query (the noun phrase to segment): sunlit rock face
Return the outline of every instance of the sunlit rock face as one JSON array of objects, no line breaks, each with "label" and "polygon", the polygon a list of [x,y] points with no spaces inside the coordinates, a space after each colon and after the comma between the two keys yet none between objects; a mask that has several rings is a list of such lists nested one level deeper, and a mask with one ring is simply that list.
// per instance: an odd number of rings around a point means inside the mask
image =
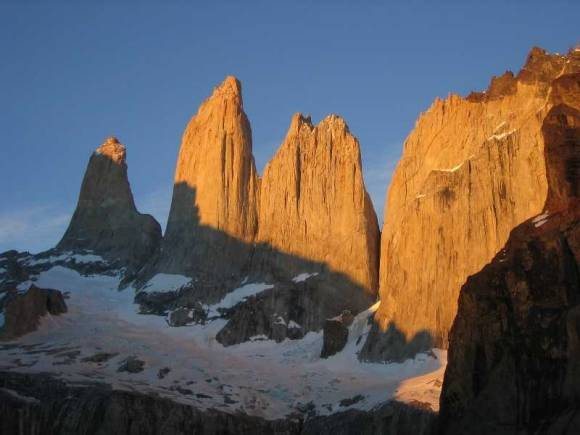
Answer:
[{"label": "sunlit rock face", "polygon": [[134,271],[150,258],[158,247],[161,239],[161,228],[152,216],[139,213],[136,208],[127,175],[126,152],[125,148],[115,137],[110,137],[91,155],[82,184],[77,206],[68,228],[57,248],[61,250],[89,250],[112,262],[116,262]]},{"label": "sunlit rock face", "polygon": [[468,278],[460,293],[458,313],[451,330],[448,363],[441,398],[441,431],[446,434],[479,433],[580,433],[580,423],[580,283],[580,73],[563,75],[554,82],[549,96],[552,107],[542,125],[548,186],[548,196],[543,213],[523,223],[513,230],[504,248],[479,272]]},{"label": "sunlit rock face", "polygon": [[349,131],[343,119],[333,114],[314,127],[309,119],[299,115],[294,116],[286,139],[266,169],[262,180],[257,176],[252,151],[251,127],[243,108],[240,82],[229,76],[201,106],[186,128],[183,137],[175,174],[173,198],[166,233],[158,256],[147,269],[150,276],[158,272],[183,274],[207,281],[234,279],[245,276],[289,279],[305,271],[338,273],[369,294],[376,294],[378,285],[378,247],[379,233],[376,216],[363,182],[359,142]]},{"label": "sunlit rock face", "polygon": [[257,228],[257,210],[258,178],[252,154],[252,144],[250,124],[244,112],[240,82],[229,76],[200,107],[196,115],[191,119],[184,132],[175,172],[173,197],[165,236],[156,268],[164,272],[190,275],[226,276],[238,274],[248,260]]},{"label": "sunlit rock face", "polygon": [[263,252],[254,263],[264,262],[258,267],[289,268],[288,255],[278,259],[277,251],[324,265],[331,270],[342,274],[348,279],[371,294],[377,293],[379,232],[376,216],[370,199],[365,189],[363,178],[359,142],[350,132],[344,120],[336,115],[329,115],[315,127],[308,118],[296,113],[293,118],[286,138],[274,157],[265,168],[260,191],[259,224],[257,241],[272,248]]},{"label": "sunlit rock face", "polygon": [[[544,140],[541,130],[546,116],[555,103],[550,97],[557,77],[580,69],[580,53],[574,50],[565,56],[549,54],[535,47],[530,53],[523,69],[515,76],[509,72],[493,80],[487,92],[472,94],[466,98],[455,95],[436,101],[419,119],[404,145],[403,155],[396,169],[388,194],[381,242],[380,287],[381,306],[376,315],[377,325],[361,356],[366,359],[382,359],[376,344],[382,339],[380,331],[393,328],[410,342],[417,336],[431,336],[426,342],[446,348],[448,333],[456,313],[459,291],[466,278],[488,263],[505,243],[512,228],[543,210],[548,187],[544,157]],[[576,98],[571,94],[565,93],[561,98]]]},{"label": "sunlit rock face", "polygon": [[[224,344],[237,344],[257,334],[276,339],[284,337],[298,338],[309,331],[320,329],[325,319],[334,316],[347,309],[357,313],[366,308],[376,299],[378,284],[378,259],[379,233],[376,215],[364,185],[359,144],[342,118],[332,114],[315,126],[303,115],[294,115],[286,138],[276,154],[266,167],[262,180],[257,174],[252,153],[251,129],[243,108],[240,82],[229,76],[202,105],[185,130],[177,164],[172,204],[166,232],[160,250],[140,273],[135,286],[142,287],[156,274],[180,274],[193,279],[182,289],[181,296],[158,299],[155,310],[179,309],[184,292],[208,304],[213,304],[246,282],[264,282],[280,284],[276,291],[244,300],[229,317],[228,332],[217,337]],[[300,324],[300,332],[281,330],[280,317]],[[308,279],[308,293],[303,290]]]}]

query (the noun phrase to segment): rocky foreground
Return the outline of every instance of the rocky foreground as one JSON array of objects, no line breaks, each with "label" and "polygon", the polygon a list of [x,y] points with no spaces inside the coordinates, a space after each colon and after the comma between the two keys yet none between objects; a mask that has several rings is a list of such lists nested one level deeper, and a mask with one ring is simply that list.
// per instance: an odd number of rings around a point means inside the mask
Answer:
[{"label": "rocky foreground", "polygon": [[372,411],[345,411],[328,416],[305,419],[298,415],[287,419],[271,420],[240,414],[233,414],[217,410],[201,410],[158,397],[136,393],[114,390],[108,385],[96,383],[80,386],[69,386],[46,375],[28,375],[0,372],[0,432],[31,435],[52,434],[187,434],[218,434],[222,433],[255,434],[359,434],[430,434],[437,416],[431,410],[394,401],[386,404]]}]

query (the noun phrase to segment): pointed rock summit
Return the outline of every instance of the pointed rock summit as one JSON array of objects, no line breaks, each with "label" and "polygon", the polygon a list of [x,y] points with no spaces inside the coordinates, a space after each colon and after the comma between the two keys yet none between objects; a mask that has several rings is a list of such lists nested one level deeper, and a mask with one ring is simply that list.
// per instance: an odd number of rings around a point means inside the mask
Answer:
[{"label": "pointed rock summit", "polygon": [[[392,345],[395,336],[399,345],[412,344],[415,349],[433,345],[446,347],[451,326],[456,314],[459,291],[466,278],[479,270],[492,259],[507,241],[510,231],[517,225],[542,211],[548,191],[548,185],[544,155],[545,138],[542,133],[543,121],[556,102],[552,97],[557,78],[580,70],[580,52],[572,51],[566,56],[548,53],[536,48],[531,51],[521,72],[515,76],[510,73],[493,79],[488,90],[465,98],[455,95],[436,101],[419,119],[405,143],[402,157],[395,171],[388,195],[381,244],[380,287],[381,304],[375,318],[376,323],[362,352],[363,359],[374,360],[397,359],[397,346]],[[558,98],[578,98],[571,83],[570,90]]]},{"label": "pointed rock summit", "polygon": [[161,239],[161,228],[152,216],[139,213],[136,208],[127,175],[126,154],[125,148],[115,137],[110,137],[92,154],[85,173],[76,209],[66,232],[57,246],[58,250],[89,250],[112,262],[117,262],[135,271],[155,252]]},{"label": "pointed rock summit", "polygon": [[240,81],[233,77],[227,77],[224,81],[202,105],[187,126],[183,135],[175,172],[173,196],[167,227],[160,254],[153,268],[168,273],[184,274],[190,276],[227,277],[238,274],[248,260],[257,228],[257,211],[258,178],[252,153],[251,128],[243,107]]},{"label": "pointed rock summit", "polygon": [[359,142],[349,131],[347,125],[343,119],[335,115],[328,116],[315,127],[309,118],[297,113],[293,118],[284,142],[274,157],[265,168],[260,191],[259,227],[257,241],[273,248],[265,253],[264,263],[271,268],[286,268],[291,270],[293,266],[286,256],[283,260],[276,254],[280,252],[322,264],[362,287],[370,294],[376,293],[378,277],[378,256],[379,234],[377,219],[370,199],[365,189],[362,171]]}]

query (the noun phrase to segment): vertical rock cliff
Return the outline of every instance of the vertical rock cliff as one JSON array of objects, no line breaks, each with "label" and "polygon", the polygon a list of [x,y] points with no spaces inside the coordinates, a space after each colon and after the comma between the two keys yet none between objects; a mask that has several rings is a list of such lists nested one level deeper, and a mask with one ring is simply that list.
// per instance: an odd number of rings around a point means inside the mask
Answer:
[{"label": "vertical rock cliff", "polygon": [[188,308],[186,301],[194,299],[209,304],[217,303],[229,292],[240,286],[241,281],[273,283],[277,288],[245,298],[228,312],[229,323],[218,337],[223,344],[236,344],[259,334],[282,340],[287,337],[298,338],[309,331],[320,329],[328,316],[333,317],[347,309],[356,313],[368,307],[377,294],[379,230],[375,213],[363,181],[359,143],[339,116],[331,115],[315,126],[303,115],[295,115],[285,140],[260,179],[254,165],[250,124],[243,110],[240,82],[229,76],[202,105],[185,130],[177,164],[172,204],[166,232],[160,250],[140,275],[138,285],[145,285],[150,278],[159,273],[180,274],[193,278],[192,282],[172,294],[141,293],[139,302],[158,312]]},{"label": "vertical rock cliff", "polygon": [[580,130],[580,73],[563,75],[554,81],[550,98],[552,107],[543,121],[542,132],[545,145],[545,158],[548,186],[548,197],[542,214],[521,224],[513,230],[506,245],[487,266],[469,278],[461,290],[458,313],[451,330],[448,359],[441,399],[441,432],[449,434],[472,433],[580,433]]},{"label": "vertical rock cliff", "polygon": [[67,230],[57,246],[58,250],[90,250],[108,260],[127,267],[131,271],[136,271],[158,248],[161,237],[161,228],[152,216],[139,213],[136,208],[127,175],[126,152],[125,148],[116,138],[110,137],[91,155],[83,180],[77,206]]},{"label": "vertical rock cliff", "polygon": [[466,98],[451,95],[444,100],[436,100],[426,113],[422,114],[404,145],[403,156],[396,169],[388,194],[381,245],[380,288],[381,305],[375,318],[376,324],[363,350],[362,358],[378,360],[397,357],[390,352],[394,343],[412,343],[419,336],[420,346],[434,345],[446,347],[448,333],[456,313],[459,290],[467,277],[489,262],[505,243],[512,228],[541,211],[546,199],[548,185],[544,160],[544,138],[541,131],[543,122],[555,102],[550,98],[553,82],[557,77],[580,69],[580,53],[574,50],[566,56],[549,54],[535,47],[517,77],[509,72],[492,80],[487,92],[473,93]]},{"label": "vertical rock cliff", "polygon": [[376,216],[364,185],[358,141],[350,133],[344,120],[336,116],[329,116],[316,127],[300,114],[294,117],[286,139],[274,158],[266,167],[263,179],[259,179],[252,154],[251,128],[243,108],[240,82],[229,76],[202,105],[185,130],[176,168],[173,197],[167,228],[159,255],[148,269],[148,277],[159,272],[183,274],[210,282],[238,278],[247,272],[254,277],[262,277],[288,279],[299,273],[320,271],[325,268],[343,276],[370,294],[376,294],[378,278],[378,246],[379,234]]},{"label": "vertical rock cliff", "polygon": [[[274,157],[265,168],[260,191],[259,226],[257,241],[270,247],[259,256],[265,268],[283,269],[304,272],[304,260],[323,265],[363,288],[370,294],[377,293],[379,231],[375,212],[364,185],[359,144],[356,138],[350,133],[344,119],[334,115],[328,116],[314,127],[309,119],[297,113],[293,118],[285,140]],[[299,264],[290,264],[289,256],[295,256]],[[290,255],[278,256],[279,252]]]},{"label": "vertical rock cliff", "polygon": [[248,261],[257,228],[257,214],[258,178],[252,154],[251,128],[243,107],[240,81],[228,76],[224,81],[202,105],[186,127],[182,140],[175,173],[173,197],[166,231],[155,269],[163,272],[184,274],[190,276],[224,277],[238,274]]}]

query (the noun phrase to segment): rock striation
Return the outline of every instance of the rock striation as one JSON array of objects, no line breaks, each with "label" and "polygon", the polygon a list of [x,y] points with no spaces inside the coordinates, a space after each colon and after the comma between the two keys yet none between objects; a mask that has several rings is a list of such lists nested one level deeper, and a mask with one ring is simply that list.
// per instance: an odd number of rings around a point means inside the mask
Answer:
[{"label": "rock striation", "polygon": [[115,137],[110,137],[91,155],[82,184],[77,206],[67,230],[57,246],[57,250],[66,251],[91,251],[114,263],[127,267],[130,272],[134,272],[149,259],[158,248],[161,238],[161,228],[152,216],[139,213],[136,208],[127,175],[126,152],[125,148]]},{"label": "rock striation", "polygon": [[[443,100],[438,99],[419,119],[404,145],[403,155],[396,169],[388,194],[381,244],[380,271],[380,307],[376,314],[376,324],[361,354],[362,359],[382,360],[384,344],[393,339],[393,335],[383,331],[394,331],[405,342],[413,342],[416,336],[428,337],[421,342],[447,347],[449,330],[457,311],[457,300],[461,286],[467,277],[481,269],[505,244],[511,230],[525,220],[540,213],[545,203],[548,187],[544,157],[545,138],[542,134],[542,126],[548,114],[557,102],[552,96],[557,78],[580,70],[580,52],[575,50],[563,56],[533,48],[522,70],[516,75],[509,72],[493,80],[485,93],[473,93],[465,99],[454,94]],[[561,94],[561,99],[575,99],[575,91],[569,90]]]},{"label": "rock striation", "polygon": [[257,228],[258,177],[252,153],[252,141],[250,124],[244,111],[240,82],[233,77],[227,77],[223,83],[214,89],[213,93],[200,107],[197,113],[189,122],[183,135],[175,172],[173,196],[166,231],[159,256],[151,270],[214,279],[239,275],[249,260]]},{"label": "rock striation", "polygon": [[6,296],[2,298],[0,306],[3,310],[4,323],[0,329],[0,340],[11,340],[34,331],[38,328],[41,318],[47,314],[58,315],[67,312],[67,307],[62,294],[59,290],[47,289],[42,289],[33,285],[24,293],[19,293],[15,290],[7,292]]},{"label": "rock striation", "polygon": [[441,399],[441,432],[448,434],[471,433],[578,433],[580,429],[580,135],[580,73],[563,75],[553,82],[550,98],[552,107],[543,120],[542,130],[545,146],[545,161],[548,184],[548,197],[542,214],[526,221],[513,230],[506,245],[487,266],[469,278],[461,290],[458,313],[451,331],[448,359]]},{"label": "rock striation", "polygon": [[376,215],[364,185],[359,144],[342,118],[335,115],[328,116],[314,127],[309,117],[295,114],[285,139],[274,157],[266,166],[260,188],[259,226],[257,241],[272,248],[261,253],[258,260],[264,262],[258,267],[275,269],[293,269],[286,256],[282,260],[276,253],[280,252],[325,265],[332,271],[343,273],[345,277],[363,288],[370,294],[376,294],[378,275],[378,257],[379,233]]}]

